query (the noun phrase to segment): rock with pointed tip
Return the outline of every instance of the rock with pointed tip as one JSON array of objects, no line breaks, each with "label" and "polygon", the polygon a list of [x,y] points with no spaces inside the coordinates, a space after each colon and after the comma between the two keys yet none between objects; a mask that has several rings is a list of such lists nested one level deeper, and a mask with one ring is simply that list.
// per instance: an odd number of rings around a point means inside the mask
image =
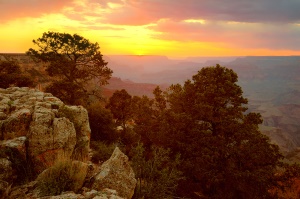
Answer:
[{"label": "rock with pointed tip", "polygon": [[116,190],[119,196],[128,199],[130,199],[133,195],[136,184],[135,174],[134,174],[133,170],[130,165],[128,158],[124,153],[123,154],[117,146],[114,151],[109,160],[108,160],[101,165],[100,172],[94,177],[94,181],[91,187],[96,190],[101,190],[105,188]]}]

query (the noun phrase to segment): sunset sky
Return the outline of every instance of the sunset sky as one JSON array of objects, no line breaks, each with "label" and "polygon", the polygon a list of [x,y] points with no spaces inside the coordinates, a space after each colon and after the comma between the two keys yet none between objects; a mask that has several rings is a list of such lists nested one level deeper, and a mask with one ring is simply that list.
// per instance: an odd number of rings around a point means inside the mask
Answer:
[{"label": "sunset sky", "polygon": [[19,52],[23,53],[33,46],[32,40],[41,37],[43,32],[50,31],[72,33],[76,33],[88,39],[92,42],[98,42],[101,47],[101,53],[105,55],[123,54],[130,55],[164,55],[175,58],[191,56],[235,56],[258,55],[300,55],[300,0],[0,0],[0,53]]}]

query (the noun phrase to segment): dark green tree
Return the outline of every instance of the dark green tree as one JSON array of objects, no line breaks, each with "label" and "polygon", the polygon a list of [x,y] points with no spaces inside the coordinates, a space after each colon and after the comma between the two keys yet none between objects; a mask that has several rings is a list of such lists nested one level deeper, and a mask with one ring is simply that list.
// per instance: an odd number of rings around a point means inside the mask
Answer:
[{"label": "dark green tree", "polygon": [[107,62],[104,61],[98,43],[93,43],[81,36],[76,34],[72,35],[66,33],[50,32],[44,33],[42,37],[32,41],[38,48],[37,50],[31,48],[26,53],[38,61],[46,62],[46,70],[51,78],[52,77],[50,85],[46,88],[46,92],[50,92],[61,99],[66,103],[71,104],[81,104],[86,102],[89,98],[91,96],[101,97],[100,92],[100,86],[107,84],[107,80],[111,77],[112,70],[107,67]]},{"label": "dark green tree", "polygon": [[154,106],[154,100],[147,97],[148,96],[137,97],[139,96],[134,96],[132,100],[132,117],[134,121],[135,125],[134,126],[134,130],[139,137],[139,141],[143,143],[143,144],[147,149],[151,149],[150,148],[153,143],[153,132],[159,124],[158,125],[157,120],[154,116],[155,112],[153,108]]},{"label": "dark green tree", "polygon": [[139,137],[144,146],[148,149],[150,149],[152,144],[161,145],[161,139],[164,134],[156,135],[160,128],[161,120],[163,120],[163,114],[167,108],[167,103],[166,98],[163,91],[158,87],[156,87],[153,92],[154,98],[150,99],[149,97],[145,96],[140,97],[134,96],[132,100],[132,117],[134,121],[135,125],[134,126],[134,130]]},{"label": "dark green tree", "polygon": [[159,86],[157,86],[154,90],[153,92],[154,96],[154,105],[155,109],[159,112],[158,114],[159,116],[159,113],[163,111],[167,108],[167,103],[165,95],[164,97],[164,92],[161,90]]},{"label": "dark green tree", "polygon": [[109,99],[109,101],[107,105],[106,106],[111,112],[113,115],[114,119],[116,119],[116,123],[122,127],[124,132],[125,131],[126,131],[127,126],[126,123],[132,116],[132,106],[131,108],[132,102],[132,96],[128,94],[128,92],[124,89],[120,90],[118,90],[113,93],[113,94]]},{"label": "dark green tree", "polygon": [[112,143],[117,141],[118,137],[118,135],[116,131],[116,126],[114,122],[113,121],[113,116],[109,110],[104,108],[100,103],[93,103],[87,107],[89,118],[89,122],[91,130],[91,141],[102,141],[108,143]]},{"label": "dark green tree", "polygon": [[202,69],[182,86],[178,84],[171,86],[166,97],[168,104],[166,110],[162,112],[159,122],[160,129],[156,135],[162,139],[161,144],[166,147],[170,147],[174,153],[180,153],[183,160],[181,168],[187,178],[179,187],[182,195],[193,198],[197,198],[201,195],[210,198],[271,198],[272,196],[269,191],[273,187],[278,185],[276,179],[275,175],[281,165],[282,156],[279,152],[278,146],[271,144],[268,138],[259,132],[258,126],[262,121],[260,115],[255,113],[250,113],[246,114],[246,107],[247,101],[242,95],[242,89],[237,84],[238,79],[237,74],[230,69],[217,65],[214,67],[207,67]]},{"label": "dark green tree", "polygon": [[32,87],[36,85],[36,83],[34,82],[32,77],[21,70],[20,66],[15,62],[11,61],[0,61],[0,87],[3,88],[7,88],[11,86],[26,87]]}]

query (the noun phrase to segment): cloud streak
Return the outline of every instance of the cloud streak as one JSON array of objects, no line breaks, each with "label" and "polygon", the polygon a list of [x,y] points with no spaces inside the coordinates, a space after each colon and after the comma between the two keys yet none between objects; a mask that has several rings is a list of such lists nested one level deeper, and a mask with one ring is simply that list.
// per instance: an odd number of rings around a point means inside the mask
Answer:
[{"label": "cloud streak", "polygon": [[134,25],[139,25],[153,22],[163,18],[170,18],[178,21],[191,18],[200,18],[208,20],[221,21],[231,21],[257,23],[295,23],[300,21],[300,1],[298,0],[233,0],[187,0],[183,1],[165,0],[127,0],[123,5],[123,7],[117,10],[117,12],[112,13],[107,16],[107,21],[111,23]]},{"label": "cloud streak", "polygon": [[38,17],[44,14],[51,13],[56,13],[58,12],[66,6],[71,5],[72,5],[73,1],[74,0],[0,0],[0,9],[1,7],[0,16],[0,22],[6,22],[17,18],[28,17]]},{"label": "cloud streak", "polygon": [[162,33],[156,36],[156,38],[164,40],[180,41],[185,42],[209,42],[223,44],[234,47],[245,48],[258,48],[281,49],[285,49],[300,50],[300,46],[296,44],[300,43],[300,26],[293,24],[286,24],[279,26],[275,24],[240,23],[236,22],[211,22],[209,21],[201,23],[190,23],[183,21],[178,22],[167,19],[159,21],[156,26],[150,27],[155,31]]}]

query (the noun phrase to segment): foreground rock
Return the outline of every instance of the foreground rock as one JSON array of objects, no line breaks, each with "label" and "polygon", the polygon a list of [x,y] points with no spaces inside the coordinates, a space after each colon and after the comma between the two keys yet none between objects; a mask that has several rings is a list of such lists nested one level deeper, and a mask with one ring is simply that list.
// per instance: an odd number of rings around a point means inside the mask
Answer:
[{"label": "foreground rock", "polygon": [[129,163],[128,158],[124,153],[123,154],[117,146],[113,153],[109,160],[108,160],[101,165],[100,172],[95,176],[94,180],[95,180],[92,186],[92,188],[97,190],[101,190],[104,188],[108,188],[113,189],[117,191],[119,196],[126,198],[131,198],[134,192],[135,187],[137,182],[135,178],[135,175]]},{"label": "foreground rock", "polygon": [[6,196],[8,194],[7,191],[11,185],[14,178],[13,170],[12,165],[12,163],[6,158],[0,158],[0,193],[0,199],[2,195],[3,196]]},{"label": "foreground rock", "polygon": [[[128,157],[119,150],[119,148],[116,148],[110,159],[101,165],[99,170],[93,178],[93,184],[86,184],[86,187],[81,187],[83,183],[83,178],[79,173],[83,172],[78,172],[79,175],[75,175],[71,182],[77,182],[78,187],[74,188],[75,192],[71,191],[64,192],[59,195],[51,196],[45,196],[41,191],[40,187],[41,179],[47,179],[48,175],[53,168],[51,167],[47,169],[40,174],[36,180],[22,186],[14,187],[7,198],[12,199],[35,199],[39,198],[44,199],[131,199],[136,185],[136,179],[133,177],[135,176],[132,169],[129,164]],[[82,171],[82,169],[86,172],[88,165],[82,162],[76,161],[72,161],[72,164],[76,164],[78,166],[76,171]],[[85,172],[84,175],[89,176]],[[84,180],[89,181],[87,178]]]},{"label": "foreground rock", "polygon": [[[100,166],[89,163],[89,156],[90,130],[87,110],[80,106],[67,106],[62,101],[48,93],[44,93],[34,89],[13,87],[6,89],[0,89],[0,198],[17,199],[36,199],[34,198],[55,199],[79,198],[86,199],[130,199],[133,195],[136,183],[133,171],[128,162],[128,157],[116,148],[110,159]],[[61,193],[66,190],[71,191]],[[65,186],[68,188],[61,188]]]},{"label": "foreground rock", "polygon": [[100,191],[92,190],[88,190],[83,193],[79,194],[74,193],[73,191],[69,191],[61,193],[60,195],[52,196],[48,196],[40,197],[33,194],[34,187],[35,187],[37,183],[38,182],[34,181],[30,183],[21,187],[13,188],[9,196],[5,197],[5,199],[126,199],[119,196],[118,197],[117,191],[111,189],[107,189],[107,188]]},{"label": "foreground rock", "polygon": [[51,166],[62,156],[66,159],[79,160],[87,163],[89,157],[88,152],[89,150],[90,130],[87,111],[81,106],[67,106],[62,101],[51,94],[42,92],[36,89],[12,87],[7,89],[0,89],[0,163],[1,171],[0,175],[1,187],[20,184],[23,181],[27,181]]}]

